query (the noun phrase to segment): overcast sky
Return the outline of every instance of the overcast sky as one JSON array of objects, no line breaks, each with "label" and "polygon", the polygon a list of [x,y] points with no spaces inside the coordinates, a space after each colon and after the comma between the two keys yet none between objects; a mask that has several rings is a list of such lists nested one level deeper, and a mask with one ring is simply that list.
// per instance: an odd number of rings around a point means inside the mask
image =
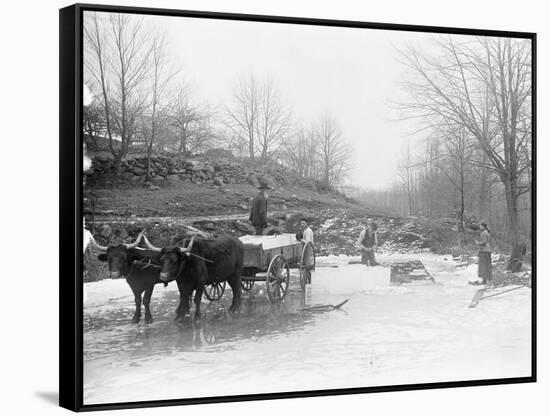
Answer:
[{"label": "overcast sky", "polygon": [[383,188],[395,181],[395,172],[400,152],[414,126],[395,121],[396,114],[391,111],[388,101],[398,99],[403,96],[398,85],[406,70],[396,59],[396,49],[408,42],[423,48],[430,48],[429,35],[409,32],[264,23],[156,16],[146,16],[147,23],[161,28],[166,31],[170,54],[183,69],[182,73],[192,86],[195,101],[206,102],[220,110],[231,100],[231,95],[239,78],[251,73],[260,78],[269,78],[273,80],[283,98],[292,108],[295,120],[308,124],[318,118],[324,111],[329,111],[339,123],[345,137],[353,146],[352,169],[349,179],[350,184],[370,188]]}]

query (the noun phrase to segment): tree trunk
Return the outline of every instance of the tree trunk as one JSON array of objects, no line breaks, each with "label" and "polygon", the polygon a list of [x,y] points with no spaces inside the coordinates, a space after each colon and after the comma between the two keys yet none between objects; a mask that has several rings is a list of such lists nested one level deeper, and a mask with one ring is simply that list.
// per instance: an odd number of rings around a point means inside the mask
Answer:
[{"label": "tree trunk", "polygon": [[152,149],[152,142],[147,148],[147,159],[146,176],[145,180],[146,182],[151,181],[151,167]]},{"label": "tree trunk", "polygon": [[407,166],[407,190],[408,200],[409,212],[409,216],[412,216],[414,211],[413,206],[412,186],[411,181],[412,183],[412,179],[409,166],[408,168]]},{"label": "tree trunk", "polygon": [[148,182],[151,180],[151,156],[148,152],[147,159],[146,176],[146,177],[145,181]]},{"label": "tree trunk", "polygon": [[[488,212],[489,194],[488,196],[489,189],[487,185],[487,178],[486,169],[482,168],[480,177],[480,181],[478,209],[477,215],[478,219],[486,216]],[[489,220],[489,218],[486,219]]]},{"label": "tree trunk", "polygon": [[180,138],[178,152],[178,156],[180,160],[187,154],[187,145],[186,147],[187,141],[186,132],[182,131],[180,135]]},{"label": "tree trunk", "polygon": [[520,240],[518,215],[517,198],[517,180],[513,177],[506,175],[503,179],[505,190],[509,229],[509,240],[512,246],[511,260],[506,268],[511,271],[520,271],[523,259],[523,255],[525,254],[525,244],[522,244]]},{"label": "tree trunk", "polygon": [[324,180],[323,178],[324,183],[327,188],[328,189],[330,181],[330,168],[329,161],[327,160],[325,160],[325,167]]},{"label": "tree trunk", "polygon": [[114,165],[115,173],[114,177],[116,182],[120,181],[121,177],[122,165],[121,167],[122,161],[122,154],[118,153],[114,155]]},{"label": "tree trunk", "polygon": [[506,268],[512,272],[520,272],[522,268],[523,262],[523,257],[526,252],[526,243],[520,243],[513,246],[510,262]]},{"label": "tree trunk", "polygon": [[254,137],[252,136],[250,137],[249,138],[249,142],[248,146],[249,148],[249,156],[251,160],[254,160]]},{"label": "tree trunk", "polygon": [[510,239],[513,244],[517,244],[520,238],[519,233],[518,215],[517,202],[517,193],[515,189],[516,187],[513,180],[505,180],[505,187],[507,210],[509,223]]},{"label": "tree trunk", "polygon": [[462,158],[461,157],[460,164],[460,194],[461,202],[459,214],[459,231],[463,233],[465,232],[464,220],[465,202],[465,198],[464,193],[465,195],[464,178],[464,162]]},{"label": "tree trunk", "polygon": [[464,217],[464,194],[462,191],[461,196],[461,206],[459,212],[459,216],[458,220],[459,220],[458,228],[459,232],[463,233],[465,232]]}]

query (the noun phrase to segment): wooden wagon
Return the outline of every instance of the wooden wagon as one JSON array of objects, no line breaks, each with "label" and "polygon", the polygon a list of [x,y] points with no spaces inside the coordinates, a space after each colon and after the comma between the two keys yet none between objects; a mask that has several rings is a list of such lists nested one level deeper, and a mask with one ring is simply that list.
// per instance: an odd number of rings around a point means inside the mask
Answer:
[{"label": "wooden wagon", "polygon": [[[244,245],[244,256],[242,278],[242,289],[246,291],[251,290],[256,282],[266,282],[266,294],[270,301],[278,301],[284,299],[287,293],[290,282],[290,268],[298,268],[300,285],[303,291],[306,284],[311,282],[311,272],[315,267],[315,256],[314,247],[311,242],[305,243],[297,241],[294,234],[281,234],[269,236],[244,236],[240,238]],[[217,300],[221,298],[225,290],[226,282],[222,282],[205,288],[205,295],[210,300]]]}]

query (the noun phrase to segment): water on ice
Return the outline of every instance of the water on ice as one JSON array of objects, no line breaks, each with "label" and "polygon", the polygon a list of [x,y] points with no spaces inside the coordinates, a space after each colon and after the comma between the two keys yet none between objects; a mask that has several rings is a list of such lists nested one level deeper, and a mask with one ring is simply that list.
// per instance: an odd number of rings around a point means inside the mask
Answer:
[{"label": "water on ice", "polygon": [[[258,282],[250,292],[244,292],[242,311],[235,315],[225,313],[232,299],[229,287],[220,302],[203,301],[205,314],[200,321],[177,324],[172,320],[180,297],[174,283],[165,288],[157,284],[151,303],[154,320],[152,324],[130,324],[135,302],[129,288],[123,278],[85,284],[84,327],[84,398],[86,404],[124,401],[134,401],[354,387],[529,376],[531,367],[531,292],[526,288],[482,301],[475,309],[467,308],[476,288],[466,282],[477,273],[475,265],[457,269],[450,258],[426,253],[419,255],[379,255],[376,260],[383,262],[421,260],[436,282],[424,281],[396,286],[389,285],[389,269],[382,267],[366,272],[365,265],[349,265],[350,257],[334,256],[317,259],[318,267],[312,278],[311,293],[304,295],[297,284],[297,274],[292,271],[290,292],[283,303],[270,303],[266,298],[263,284]],[[336,304],[345,299],[351,299],[342,309],[324,313],[314,313],[302,310],[304,305],[321,303]]]}]

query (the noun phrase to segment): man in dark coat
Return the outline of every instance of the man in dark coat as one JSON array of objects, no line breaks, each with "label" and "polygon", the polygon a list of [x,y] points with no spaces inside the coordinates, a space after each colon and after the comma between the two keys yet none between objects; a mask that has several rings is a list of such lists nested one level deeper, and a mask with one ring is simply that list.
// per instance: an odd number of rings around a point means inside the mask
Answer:
[{"label": "man in dark coat", "polygon": [[256,235],[262,235],[264,230],[267,226],[267,201],[268,195],[267,190],[272,188],[266,184],[262,184],[259,188],[259,193],[254,197],[251,210],[249,219],[252,224],[256,230]]},{"label": "man in dark coat", "polygon": [[361,262],[367,265],[374,266],[378,265],[375,259],[375,250],[378,245],[377,223],[369,221],[368,226],[361,232],[358,240],[358,244],[361,252]]}]

